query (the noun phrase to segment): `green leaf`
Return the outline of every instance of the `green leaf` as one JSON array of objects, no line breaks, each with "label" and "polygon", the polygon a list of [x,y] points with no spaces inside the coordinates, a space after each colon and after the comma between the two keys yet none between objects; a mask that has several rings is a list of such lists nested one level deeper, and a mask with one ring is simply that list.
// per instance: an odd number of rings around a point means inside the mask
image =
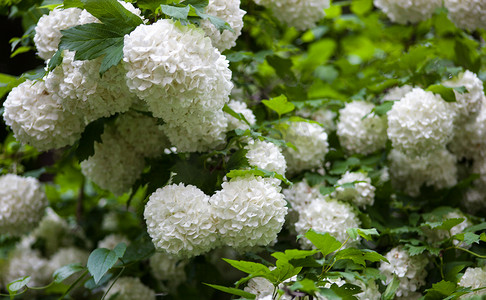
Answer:
[{"label": "green leaf", "polygon": [[233,288],[217,285],[205,283],[202,284],[204,284],[215,289],[222,291],[226,293],[232,294],[238,296],[243,297],[246,299],[255,299],[256,297],[256,295],[255,295],[239,289]]},{"label": "green leaf", "polygon": [[443,280],[439,282],[432,285],[432,288],[426,290],[425,300],[440,300],[454,293],[456,289],[456,283]]},{"label": "green leaf", "polygon": [[422,224],[422,226],[427,226],[431,228],[432,229],[445,230],[449,230],[455,226],[462,223],[466,219],[462,218],[452,218],[444,221],[436,222],[427,222]]},{"label": "green leaf", "polygon": [[315,281],[307,278],[304,278],[304,279],[296,281],[291,287],[290,285],[290,289],[294,291],[298,290],[309,294],[313,294],[319,292],[319,288],[317,287]]},{"label": "green leaf", "polygon": [[[393,101],[386,101],[381,104],[380,105],[373,108],[372,113],[374,113],[379,116],[383,116],[387,114],[387,112],[391,110],[395,102]],[[397,100],[399,100],[398,98]]]},{"label": "green leaf", "polygon": [[279,116],[280,117],[284,114],[288,113],[294,110],[295,109],[295,105],[287,100],[287,97],[284,95],[280,95],[280,96],[273,98],[269,100],[262,100],[262,103],[270,109],[276,112]]},{"label": "green leaf", "polygon": [[380,235],[376,229],[375,228],[367,229],[354,228],[351,228],[347,229],[347,231],[350,236],[351,240],[352,238],[353,240],[358,238],[358,235],[369,241],[373,239],[372,238],[371,236],[374,235],[378,236]]},{"label": "green leaf", "polygon": [[135,28],[143,23],[142,19],[126,9],[116,0],[83,0],[85,9],[91,14],[105,24],[108,30],[118,32],[122,37],[135,29]]},{"label": "green leaf", "polygon": [[247,121],[245,117],[242,113],[238,113],[236,112],[230,107],[226,104],[225,104],[223,108],[223,111],[227,113],[237,119],[244,122],[249,126],[251,127],[251,124]]},{"label": "green leaf", "polygon": [[454,235],[452,238],[461,241],[463,241],[464,244],[469,245],[473,244],[474,243],[479,243],[480,239],[481,241],[481,236],[471,232],[464,232],[466,233],[462,233]]},{"label": "green leaf", "polygon": [[336,239],[328,233],[319,233],[315,231],[311,228],[305,235],[306,238],[310,240],[315,247],[325,256],[337,250],[341,247],[342,243],[341,243]]},{"label": "green leaf", "polygon": [[168,16],[173,18],[177,20],[187,20],[190,9],[190,7],[189,6],[179,7],[168,5],[160,5],[161,11]]},{"label": "green leaf", "polygon": [[436,94],[439,94],[442,98],[444,100],[447,102],[456,102],[456,97],[454,92],[454,88],[449,88],[440,84],[438,85],[433,85],[428,87],[427,90]]},{"label": "green leaf", "polygon": [[76,7],[74,8],[79,8],[83,9],[84,8],[84,4],[82,0],[64,0],[63,4],[63,8],[65,9],[70,8]]},{"label": "green leaf", "polygon": [[144,235],[141,239],[138,239],[129,245],[126,250],[122,258],[123,264],[127,265],[134,262],[139,261],[146,259],[152,255],[155,251],[153,243],[148,235]]},{"label": "green leaf", "polygon": [[78,146],[75,153],[79,160],[82,161],[87,159],[94,154],[94,143],[96,142],[101,143],[101,136],[104,131],[104,127],[105,119],[103,118],[90,123],[85,129],[81,136]]},{"label": "green leaf", "polygon": [[357,15],[363,15],[368,12],[373,8],[373,5],[372,0],[355,0],[351,2],[351,11]]},{"label": "green leaf", "polygon": [[275,55],[271,55],[273,56],[267,56],[266,60],[269,64],[271,66],[275,69],[276,73],[280,78],[286,82],[295,82],[296,78],[292,70],[293,64],[292,60],[288,58],[283,58],[279,56]]},{"label": "green leaf", "polygon": [[103,248],[98,248],[93,251],[89,256],[87,266],[90,273],[93,276],[95,283],[98,283],[101,278],[107,273],[109,269],[111,269],[118,260],[119,257],[115,251],[110,250]]},{"label": "green leaf", "polygon": [[113,250],[119,258],[123,257],[127,249],[127,245],[123,242],[122,242],[118,244],[117,245]]},{"label": "green leaf", "polygon": [[386,258],[380,254],[374,251],[366,249],[347,248],[337,252],[335,256],[336,260],[342,260],[347,259],[351,260],[355,263],[366,267],[366,260],[373,262],[382,261],[389,262]]},{"label": "green leaf", "polygon": [[315,254],[320,251],[316,250],[307,250],[291,249],[287,249],[289,250],[285,250],[285,252],[276,252],[271,255],[277,259],[285,260],[289,261],[293,259],[301,259]]},{"label": "green leaf", "polygon": [[260,275],[269,274],[270,272],[269,268],[262,264],[253,262],[244,261],[240,261],[223,258],[224,261],[228,263],[235,268],[243,272],[256,276],[256,275]]},{"label": "green leaf", "polygon": [[167,2],[167,0],[138,0],[137,2],[137,6],[141,9],[145,9],[154,12],[159,8],[161,4],[166,4]]},{"label": "green leaf", "polygon": [[48,71],[52,71],[53,70],[58,66],[62,64],[63,58],[63,50],[59,49],[58,49],[48,63]]},{"label": "green leaf", "polygon": [[275,172],[272,172],[268,171],[258,168],[251,168],[253,169],[241,170],[232,170],[228,173],[225,175],[229,178],[242,177],[249,175],[260,176],[266,178],[275,178],[280,180],[284,182],[285,184],[290,185],[292,184],[289,180],[282,175]]},{"label": "green leaf", "polygon": [[400,282],[397,276],[395,274],[394,277],[391,283],[388,284],[386,289],[381,298],[383,300],[391,300],[395,298],[395,294],[399,286]]},{"label": "green leaf", "polygon": [[29,51],[34,49],[33,47],[29,46],[22,46],[18,48],[10,55],[10,58],[12,58],[20,54],[25,53]]},{"label": "green leaf", "polygon": [[60,283],[72,275],[81,271],[85,270],[85,267],[84,267],[77,263],[73,263],[75,264],[70,264],[62,267],[56,270],[53,275],[55,284],[56,283]]},{"label": "green leaf", "polygon": [[179,4],[184,5],[190,5],[194,7],[194,8],[199,10],[203,10],[208,6],[209,2],[209,0],[186,0]]},{"label": "green leaf", "polygon": [[31,277],[30,276],[26,276],[22,278],[20,278],[10,283],[7,285],[7,289],[9,293],[9,294],[13,295],[17,293],[18,291],[27,286],[27,285],[30,281]]},{"label": "green leaf", "polygon": [[206,14],[200,9],[191,5],[191,6],[195,8],[195,11],[198,16],[204,20],[209,20],[221,33],[225,30],[230,30],[228,31],[234,32],[234,31],[228,23],[222,19],[218,17]]}]

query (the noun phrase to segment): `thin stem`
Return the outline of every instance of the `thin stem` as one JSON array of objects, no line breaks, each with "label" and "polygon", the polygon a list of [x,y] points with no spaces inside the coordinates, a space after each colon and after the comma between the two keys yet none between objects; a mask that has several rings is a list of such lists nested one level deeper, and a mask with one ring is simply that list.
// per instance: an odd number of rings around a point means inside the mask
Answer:
[{"label": "thin stem", "polygon": [[122,269],[115,278],[103,296],[101,300],[104,300],[111,289],[116,282],[124,271],[125,269],[125,267],[122,268]]},{"label": "thin stem", "polygon": [[480,255],[469,250],[461,247],[456,246],[453,248],[464,251],[470,254],[480,258],[486,259],[486,256]]},{"label": "thin stem", "polygon": [[67,289],[59,299],[60,300],[61,300],[72,290],[73,290],[76,285],[88,274],[88,270],[86,270],[71,286]]}]

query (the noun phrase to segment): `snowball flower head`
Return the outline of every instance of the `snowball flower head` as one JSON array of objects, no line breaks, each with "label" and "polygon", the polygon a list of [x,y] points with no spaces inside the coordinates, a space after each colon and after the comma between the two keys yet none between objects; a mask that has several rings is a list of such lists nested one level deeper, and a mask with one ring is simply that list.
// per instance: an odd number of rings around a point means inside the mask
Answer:
[{"label": "snowball flower head", "polygon": [[452,80],[446,81],[442,84],[447,87],[459,87],[463,86],[468,90],[462,94],[455,90],[454,91],[455,96],[457,101],[452,104],[456,107],[457,113],[457,117],[459,122],[472,119],[477,116],[481,109],[483,102],[485,98],[483,86],[483,82],[471,71],[468,70],[462,73]]},{"label": "snowball flower head", "polygon": [[370,103],[362,101],[353,101],[340,110],[340,117],[337,126],[337,133],[341,146],[350,154],[368,154],[385,147],[387,139],[386,128],[386,121],[384,117],[380,117],[371,113],[374,105]]},{"label": "snowball flower head", "polygon": [[429,19],[432,15],[436,9],[442,6],[442,0],[408,0],[404,1],[400,0],[374,0],[374,5],[380,9],[389,17],[391,21],[396,22],[401,24],[412,23],[417,23]]},{"label": "snowball flower head", "polygon": [[[250,125],[254,125],[256,122],[256,118],[251,109],[248,108],[246,103],[241,101],[231,100],[227,105],[234,111],[243,115]],[[238,129],[245,130],[250,128],[247,123],[239,120],[229,114],[225,114],[228,120],[228,131]]]},{"label": "snowball flower head", "polygon": [[[352,208],[348,204],[342,203],[333,199],[325,199],[321,197],[316,199],[315,199],[307,205],[300,208],[298,221],[295,225],[295,229],[299,235],[304,235],[309,229],[313,229],[318,232],[327,232],[342,243],[348,238],[347,229],[352,228],[359,228],[360,222]],[[312,243],[304,237],[299,240],[303,248],[309,249],[313,247]]]},{"label": "snowball flower head", "polygon": [[84,129],[84,123],[81,117],[63,110],[62,108],[47,90],[44,82],[40,81],[35,82],[27,80],[12,90],[4,103],[5,110],[3,116],[6,124],[11,127],[15,137],[22,143],[26,143],[42,151],[59,148],[72,144],[79,139]]},{"label": "snowball flower head", "polygon": [[[126,71],[127,84],[132,92],[147,102],[154,116],[162,118],[166,121],[178,109],[183,108],[187,111],[190,106],[196,106],[207,111],[212,110],[220,110],[229,99],[229,95],[233,86],[231,82],[231,72],[228,67],[229,63],[211,44],[210,39],[205,37],[203,32],[190,26],[179,25],[168,19],[162,19],[151,25],[141,25],[124,38],[123,60]],[[176,117],[181,117],[179,112]]]},{"label": "snowball flower head", "polygon": [[291,147],[284,149],[284,154],[286,158],[289,172],[294,173],[300,172],[300,171],[319,167],[323,164],[324,158],[328,151],[328,138],[327,134],[322,127],[315,123],[301,122],[290,122],[288,129],[285,131],[284,136],[286,142],[290,142],[295,146],[296,150]]},{"label": "snowball flower head", "polygon": [[39,56],[45,60],[47,60],[51,58],[57,50],[62,35],[61,30],[67,29],[74,26],[79,25],[79,17],[82,11],[78,8],[72,8],[64,9],[56,8],[46,15],[43,15],[39,20],[35,28],[35,33],[34,40]]},{"label": "snowball flower head", "polygon": [[[357,172],[351,172],[347,171],[337,182],[338,186],[335,191],[334,196],[337,200],[349,201],[355,204],[360,207],[364,207],[368,205],[373,205],[374,201],[374,197],[375,187],[371,183],[371,179],[363,173]],[[342,186],[348,183],[355,183],[350,187]]]},{"label": "snowball flower head", "polygon": [[394,277],[394,273],[399,278],[399,286],[396,293],[397,296],[402,296],[406,297],[418,290],[421,286],[425,285],[425,278],[427,275],[425,268],[428,263],[427,259],[424,255],[410,256],[407,251],[400,247],[397,247],[390,250],[385,256],[389,262],[381,262],[379,269],[381,273],[385,275],[387,279],[384,283],[386,285],[390,284]]},{"label": "snowball flower head", "polygon": [[272,183],[273,181],[261,178],[261,177],[248,176],[246,177],[238,177],[222,184],[222,189],[218,191],[212,196],[210,201],[217,221],[217,228],[223,244],[244,250],[246,248],[256,246],[264,246],[269,244],[275,240],[283,225],[287,211],[286,202],[284,199],[284,195],[280,193],[280,188]]},{"label": "snowball flower head", "polygon": [[209,203],[209,197],[196,187],[191,185],[185,186],[182,183],[178,185],[174,184],[160,188],[150,196],[149,200],[145,207],[144,214],[147,226],[147,230],[156,248],[180,257],[190,257],[205,253],[214,248],[217,241],[216,227],[211,212],[211,207]]},{"label": "snowball flower head", "polygon": [[187,265],[188,261],[184,260],[181,260],[176,256],[161,252],[158,252],[150,257],[149,262],[150,268],[154,277],[161,281],[168,281],[168,286],[170,290],[176,288],[178,285],[186,280],[185,266]]},{"label": "snowball flower head", "polygon": [[99,77],[99,71],[102,61],[102,57],[91,60],[74,60],[75,51],[64,51],[62,64],[49,73],[45,79],[47,91],[52,94],[54,99],[66,110],[74,114],[83,116],[89,121],[95,120],[101,117],[108,117],[116,113],[127,111],[134,102],[137,101],[137,97],[129,91],[125,81],[125,72],[123,66],[119,65],[111,68],[103,74],[102,78]]},{"label": "snowball flower head", "polygon": [[[142,283],[139,278],[131,277],[121,277],[114,284],[106,295],[106,299],[109,299],[115,295],[117,295],[115,299],[115,297],[112,299],[121,300],[137,300],[141,299],[148,300],[156,300],[155,292],[151,289],[143,284]],[[110,282],[107,287],[111,286],[112,282]]]},{"label": "snowball flower head", "polygon": [[405,96],[408,93],[412,91],[413,87],[409,85],[403,85],[405,86],[391,88],[391,89],[387,91],[383,98],[383,101],[394,101],[399,100]]},{"label": "snowball flower head", "polygon": [[474,30],[479,29],[486,29],[486,2],[479,0],[445,0],[444,3],[449,12],[449,17],[453,23],[455,23],[457,27],[464,29]]},{"label": "snowball flower head", "polygon": [[17,176],[12,174],[0,176],[0,231],[4,234],[21,235],[35,228],[39,223],[43,216],[43,212],[47,205],[47,200],[44,192],[38,180],[34,178]]},{"label": "snowball flower head", "polygon": [[410,196],[419,196],[421,185],[432,186],[438,189],[446,188],[454,186],[457,182],[457,173],[456,156],[444,149],[432,152],[429,156],[410,157],[394,149],[389,153],[390,169],[390,175],[394,186],[402,190]]},{"label": "snowball flower head", "polygon": [[286,168],[286,162],[281,150],[278,146],[272,143],[264,141],[256,140],[257,141],[252,141],[244,148],[248,151],[246,157],[250,165],[269,171],[274,172],[281,174],[285,174]]},{"label": "snowball flower head", "polygon": [[208,20],[203,20],[201,23],[201,27],[205,32],[207,36],[211,39],[212,44],[222,52],[235,46],[237,38],[241,35],[241,31],[243,27],[243,17],[246,13],[245,11],[240,9],[240,0],[209,0],[209,4],[206,8],[206,14],[220,18],[230,25],[233,31],[225,30],[222,32],[217,28]]},{"label": "snowball flower head", "polygon": [[157,119],[132,111],[131,111],[122,115],[116,120],[115,125],[117,131],[122,138],[137,152],[146,157],[156,157],[162,154],[164,149],[170,147],[170,144],[166,135],[165,135],[161,126],[157,124]]},{"label": "snowball flower head", "polygon": [[266,7],[272,10],[275,17],[289,26],[292,26],[299,30],[306,30],[315,26],[317,22],[321,20],[325,15],[324,10],[330,6],[330,0],[255,0],[255,3]]},{"label": "snowball flower head", "polygon": [[411,92],[407,94],[399,101],[395,102],[391,110],[387,112],[388,118],[388,137],[392,141],[393,147],[411,156],[425,155],[435,150],[443,148],[448,141],[452,138],[453,128],[454,112],[453,108],[440,97],[431,92],[427,92],[419,88],[414,88]]},{"label": "snowball flower head", "polygon": [[111,234],[106,236],[103,239],[98,242],[98,248],[114,249],[117,245],[124,242],[127,247],[130,243],[129,239],[125,236],[120,234]]},{"label": "snowball flower head", "polygon": [[[481,267],[474,268],[468,267],[465,272],[458,284],[463,287],[469,287],[473,289],[481,288],[486,287],[486,267]],[[470,297],[474,295],[479,296],[486,294],[486,289],[485,289],[471,293],[469,293],[465,296]]]},{"label": "snowball flower head", "polygon": [[48,207],[46,210],[46,214],[41,220],[39,224],[32,233],[32,236],[36,239],[43,239],[45,242],[45,250],[47,255],[51,255],[55,252],[62,246],[67,246],[72,245],[76,236],[71,231],[71,229],[65,219],[61,218],[52,208]]},{"label": "snowball flower head", "polygon": [[81,162],[81,170],[83,174],[99,186],[104,189],[108,190],[117,195],[120,195],[128,191],[135,182],[140,176],[144,167],[144,160],[143,156],[139,154],[117,134],[114,128],[105,125],[105,130],[101,137],[102,143],[95,142],[94,148],[95,152],[94,155]]},{"label": "snowball flower head", "polygon": [[454,137],[448,146],[454,154],[461,158],[475,159],[481,157],[486,157],[486,98],[482,105],[478,115],[474,118],[465,122],[457,122],[454,131]]},{"label": "snowball flower head", "polygon": [[37,251],[29,249],[17,249],[12,251],[7,259],[6,264],[1,268],[0,277],[1,281],[3,281],[4,286],[13,281],[26,276],[31,276],[28,286],[36,287],[43,286],[51,280],[50,275],[50,271],[47,260],[41,257],[40,253]]}]

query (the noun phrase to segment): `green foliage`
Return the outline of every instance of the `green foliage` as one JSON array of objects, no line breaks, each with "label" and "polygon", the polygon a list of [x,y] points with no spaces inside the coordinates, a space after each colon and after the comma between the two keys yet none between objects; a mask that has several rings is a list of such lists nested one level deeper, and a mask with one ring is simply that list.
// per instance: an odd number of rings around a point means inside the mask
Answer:
[{"label": "green foliage", "polygon": [[124,254],[127,246],[123,243],[116,246],[114,250],[110,250],[103,248],[99,248],[94,250],[90,255],[88,260],[87,267],[90,273],[93,277],[95,283],[98,283],[102,277],[106,274],[106,272],[114,266],[118,259],[122,258]]}]

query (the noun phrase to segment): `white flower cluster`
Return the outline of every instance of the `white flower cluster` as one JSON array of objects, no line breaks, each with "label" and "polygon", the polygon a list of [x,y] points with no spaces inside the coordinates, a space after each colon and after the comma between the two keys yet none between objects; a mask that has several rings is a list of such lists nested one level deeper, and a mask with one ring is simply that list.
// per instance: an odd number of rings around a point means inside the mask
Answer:
[{"label": "white flower cluster", "polygon": [[309,108],[305,107],[296,111],[296,115],[308,119],[310,119],[319,123],[322,125],[328,134],[331,132],[336,130],[336,124],[335,120],[337,116],[337,113],[331,110],[324,108],[320,108],[314,111]]},{"label": "white flower cluster", "polygon": [[141,25],[125,37],[123,50],[124,54],[123,60],[126,71],[126,81],[130,90],[147,103],[154,116],[162,118],[165,122],[164,127],[165,132],[172,144],[180,151],[201,151],[209,149],[223,140],[227,124],[222,108],[229,100],[229,95],[233,86],[231,82],[231,72],[228,67],[228,62],[211,43],[210,39],[204,36],[203,31],[187,26],[178,25],[170,20],[162,19],[151,25]]},{"label": "white flower cluster", "polygon": [[[56,270],[66,265],[74,263],[78,263],[84,266],[86,265],[89,257],[89,252],[75,247],[69,247],[67,248],[61,248],[50,258],[48,262],[48,266],[50,270],[49,272],[52,276]],[[71,279],[73,282],[75,277]]]},{"label": "white flower cluster", "polygon": [[432,15],[436,9],[442,6],[442,0],[374,0],[374,5],[380,9],[389,17],[391,21],[396,22],[401,24],[412,23],[417,23],[429,19]]},{"label": "white flower cluster", "polygon": [[486,153],[484,149],[486,149],[486,102],[485,100],[480,111],[476,118],[465,122],[457,122],[454,132],[454,137],[449,145],[452,152],[460,158],[477,159],[482,157],[486,157]]},{"label": "white flower cluster", "polygon": [[222,184],[222,189],[214,194],[210,200],[216,222],[217,229],[221,237],[222,243],[243,250],[250,247],[263,245],[267,245],[275,240],[284,223],[287,212],[286,202],[282,193],[280,193],[280,187],[273,184],[270,180],[259,177],[247,176],[249,177],[238,177]]},{"label": "white flower cluster", "polygon": [[[106,299],[110,299],[112,297],[117,300],[138,300],[142,299],[147,300],[156,300],[155,292],[151,289],[143,284],[139,278],[131,277],[120,277],[114,284],[105,296]],[[110,282],[107,287],[111,286],[112,282]],[[115,298],[114,295],[118,295]]]},{"label": "white flower cluster", "polygon": [[0,176],[0,232],[4,234],[10,234],[15,236],[23,234],[35,228],[39,223],[43,216],[43,212],[47,205],[47,201],[46,196],[41,185],[37,179],[18,176],[13,174]]},{"label": "white flower cluster", "polygon": [[[458,284],[463,287],[469,287],[473,289],[481,288],[486,287],[486,267],[478,267],[476,268],[468,267],[465,272]],[[481,296],[486,294],[486,289],[485,289],[464,295],[467,297],[477,296]]]},{"label": "white flower cluster", "polygon": [[286,217],[286,224],[289,228],[291,232],[295,234],[295,229],[294,224],[298,221],[299,217],[299,212],[307,206],[314,200],[322,197],[322,196],[318,189],[310,186],[309,185],[306,180],[305,180],[295,183],[289,188],[283,190],[282,192],[285,196],[285,199],[289,202],[289,206],[288,213]]},{"label": "white flower cluster", "polygon": [[51,255],[55,253],[60,247],[64,247],[73,244],[75,236],[65,219],[61,218],[52,208],[48,207],[46,210],[46,214],[41,220],[39,224],[32,233],[32,237],[35,239],[41,239],[45,241],[45,250],[47,255]]},{"label": "white flower cluster", "polygon": [[328,138],[327,134],[323,128],[317,124],[305,122],[290,122],[288,127],[284,134],[285,141],[293,144],[296,149],[289,147],[283,150],[286,158],[289,173],[296,173],[303,170],[321,167],[328,150]]},{"label": "white flower cluster", "polygon": [[[248,108],[246,103],[241,101],[231,100],[227,105],[234,111],[243,115],[250,125],[254,125],[256,122],[256,118],[252,110]],[[228,120],[228,131],[238,129],[245,130],[250,128],[247,123],[239,120],[229,114],[225,114]]]},{"label": "white flower cluster", "polygon": [[418,290],[421,286],[425,285],[425,278],[427,275],[425,268],[428,263],[426,257],[422,255],[410,256],[407,251],[399,247],[395,247],[388,252],[385,256],[389,262],[381,262],[379,269],[382,274],[386,276],[387,280],[383,283],[386,285],[390,284],[396,274],[399,280],[399,286],[396,292],[396,296],[400,297],[401,296],[406,297]]},{"label": "white flower cluster", "polygon": [[213,220],[211,206],[209,202],[209,197],[196,187],[191,185],[186,186],[181,184],[177,185],[170,185],[159,189],[151,195],[145,208],[144,215],[147,226],[147,230],[156,248],[164,250],[168,253],[179,256],[195,256],[207,252],[216,246],[217,236],[216,224]]},{"label": "white flower cluster", "polygon": [[189,261],[181,260],[176,256],[170,255],[171,254],[157,252],[157,253],[150,257],[149,262],[150,268],[155,278],[161,281],[168,281],[168,286],[169,290],[175,289],[178,285],[186,280],[185,266],[189,263],[187,262]]},{"label": "white flower cluster", "polygon": [[130,111],[119,116],[115,122],[115,127],[121,138],[137,152],[145,157],[156,157],[162,154],[165,148],[169,148],[170,144],[161,126],[157,124],[157,120],[134,111]]},{"label": "white flower cluster", "polygon": [[453,132],[454,109],[439,96],[431,92],[427,92],[419,88],[414,88],[411,92],[407,93],[400,101],[395,102],[391,110],[387,113],[388,117],[388,136],[392,143],[394,148],[403,152],[411,156],[424,156],[433,151],[444,148],[447,143],[451,140]]},{"label": "white flower cluster", "polygon": [[[342,203],[336,200],[320,196],[306,206],[301,208],[299,212],[299,218],[295,225],[296,232],[300,235],[304,235],[311,228],[318,232],[327,232],[342,243],[348,238],[347,229],[352,228],[359,228],[360,222],[352,208],[348,204]],[[312,243],[304,237],[299,240],[303,248],[309,249],[313,247]],[[352,243],[347,243],[346,246],[348,246]]]},{"label": "white flower cluster", "polygon": [[10,253],[5,265],[3,265],[0,271],[0,278],[4,286],[13,281],[26,276],[31,276],[28,286],[33,287],[38,287],[46,285],[50,279],[51,271],[49,267],[48,260],[41,257],[40,253],[38,251],[29,249],[17,249],[11,252]]},{"label": "white flower cluster", "polygon": [[486,28],[486,3],[481,0],[445,0],[444,3],[449,12],[449,17],[453,23],[455,23],[458,28],[473,30]]},{"label": "white flower cluster", "polygon": [[485,100],[483,82],[479,79],[477,75],[468,70],[462,73],[461,73],[455,78],[451,80],[443,82],[443,85],[447,87],[464,87],[468,90],[462,94],[457,91],[453,91],[456,97],[456,102],[453,103],[457,111],[457,121],[462,122],[474,119],[478,115]]},{"label": "white flower cluster", "polygon": [[421,185],[432,186],[438,189],[446,188],[454,186],[457,182],[457,172],[456,157],[448,151],[444,149],[432,152],[429,156],[410,157],[394,149],[389,154],[390,169],[389,170],[393,185],[397,188],[401,189],[410,196],[419,196]]},{"label": "white flower cluster", "polygon": [[246,157],[250,165],[269,171],[274,172],[281,174],[285,174],[286,168],[286,161],[284,156],[280,148],[276,145],[272,143],[258,140],[254,141],[253,140],[244,148],[248,151]]},{"label": "white flower cluster", "polygon": [[275,17],[289,26],[292,26],[299,30],[306,30],[315,26],[317,22],[321,20],[325,15],[324,10],[330,6],[330,1],[328,0],[255,0],[255,3],[266,7],[272,10]]},{"label": "white flower cluster", "polygon": [[116,113],[127,111],[133,103],[137,100],[136,96],[130,93],[125,82],[124,68],[120,65],[111,68],[100,78],[99,74],[102,58],[98,58],[93,60],[74,60],[75,52],[69,51],[64,51],[62,64],[57,67],[51,72],[47,76],[45,80],[47,90],[58,103],[66,110],[76,115],[83,116],[90,122],[101,117],[108,117]]},{"label": "white flower cluster", "polygon": [[384,117],[380,117],[371,112],[375,106],[371,103],[360,101],[355,101],[346,104],[344,108],[340,110],[340,117],[337,126],[337,133],[341,146],[350,154],[368,154],[374,152],[379,149],[384,148],[387,140],[386,127],[386,120]]},{"label": "white flower cluster", "polygon": [[84,175],[102,188],[108,190],[117,195],[120,195],[129,190],[142,173],[144,166],[144,157],[138,153],[127,143],[120,136],[112,126],[105,126],[104,132],[101,137],[102,143],[95,142],[94,149],[94,155],[81,162],[81,170]]},{"label": "white flower cluster", "polygon": [[383,98],[383,101],[395,101],[399,100],[404,97],[407,93],[411,92],[413,88],[411,85],[403,85],[405,86],[391,88],[391,89],[387,91]]},{"label": "white flower cluster", "polygon": [[27,80],[12,90],[4,103],[5,110],[3,116],[6,124],[10,126],[16,139],[23,143],[27,143],[41,151],[58,148],[73,144],[78,139],[79,139],[84,128],[84,123],[82,118],[64,110],[47,90],[44,82],[40,81],[35,82]]},{"label": "white flower cluster", "polygon": [[98,248],[114,249],[117,245],[124,242],[127,247],[130,243],[129,239],[125,236],[120,234],[110,234],[106,236],[103,239],[98,242]]},{"label": "white flower cluster", "polygon": [[206,14],[218,17],[228,23],[233,31],[227,30],[221,32],[208,20],[203,20],[201,23],[201,27],[205,32],[207,36],[211,39],[213,46],[220,50],[222,52],[235,46],[237,38],[241,35],[241,31],[243,27],[243,17],[246,13],[245,11],[240,9],[240,0],[209,0],[208,6],[206,8]]},{"label": "white flower cluster", "polygon": [[[374,201],[374,197],[375,187],[371,183],[371,179],[366,175],[362,173],[358,172],[351,172],[347,171],[336,183],[338,186],[335,191],[333,196],[338,200],[347,201],[351,202],[360,207],[365,207],[368,205],[373,205]],[[342,186],[349,183],[354,183],[352,187],[348,187]]]},{"label": "white flower cluster", "polygon": [[[472,224],[468,218],[461,212],[459,210],[455,211],[451,211],[440,218],[444,221],[450,219],[459,218],[463,218],[464,220],[463,222],[451,228],[450,231],[446,230],[439,229],[432,229],[428,227],[423,227],[422,230],[426,236],[429,243],[437,243],[441,241],[454,235],[462,233],[466,228],[472,226]],[[461,243],[460,241],[454,239],[454,244],[457,245]],[[437,221],[437,218],[432,218],[427,221],[433,221],[431,222]]]},{"label": "white flower cluster", "polygon": [[35,28],[34,42],[36,46],[39,55],[42,59],[47,60],[51,58],[57,50],[62,35],[61,30],[69,28],[80,24],[79,19],[82,10],[75,8],[62,9],[56,8],[46,15],[43,15],[39,20]]}]

